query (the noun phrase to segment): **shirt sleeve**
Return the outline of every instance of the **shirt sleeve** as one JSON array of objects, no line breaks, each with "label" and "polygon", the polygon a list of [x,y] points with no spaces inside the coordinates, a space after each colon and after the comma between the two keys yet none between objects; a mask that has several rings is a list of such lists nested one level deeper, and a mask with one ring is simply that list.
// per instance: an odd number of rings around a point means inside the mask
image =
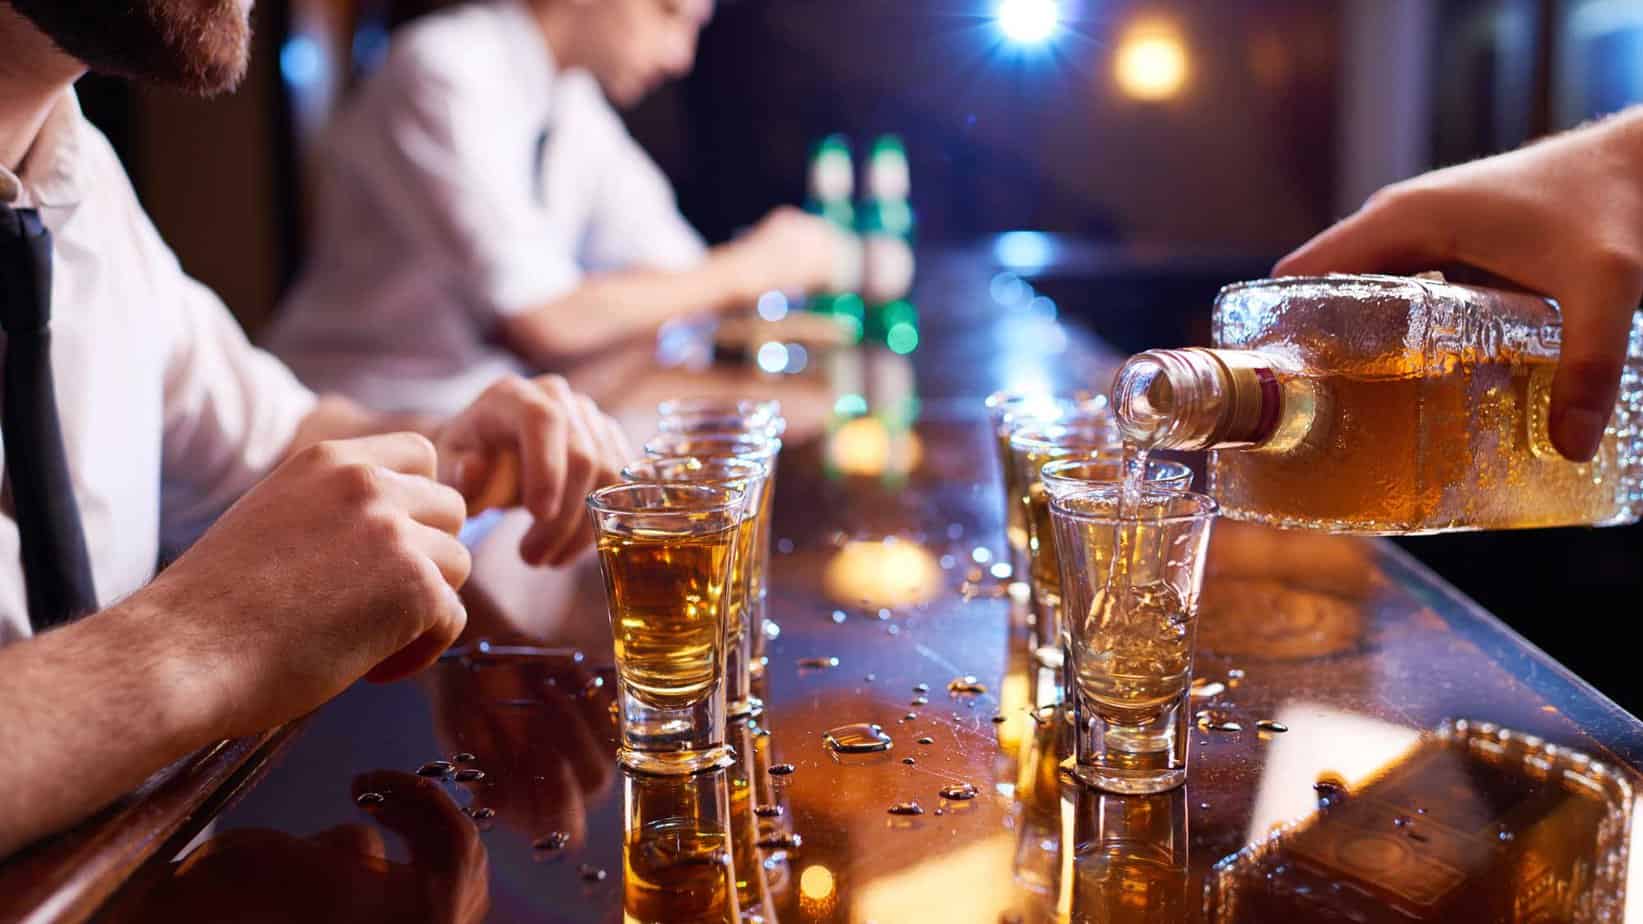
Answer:
[{"label": "shirt sleeve", "polygon": [[583,104],[600,110],[592,120],[600,129],[604,159],[582,252],[589,265],[605,269],[636,267],[673,270],[690,268],[702,260],[706,248],[699,234],[679,211],[676,196],[664,173],[632,137],[595,85],[582,88]]},{"label": "shirt sleeve", "polygon": [[314,397],[275,357],[251,345],[219,297],[175,267],[178,297],[173,345],[166,372],[162,453],[163,485],[161,496],[162,548],[171,553],[186,547],[230,505],[282,460],[300,425],[314,405]]},{"label": "shirt sleeve", "polygon": [[396,185],[377,198],[401,214],[386,216],[432,236],[431,245],[454,261],[468,280],[488,320],[515,315],[542,305],[575,287],[581,280],[572,230],[548,222],[530,192],[532,144],[499,143],[505,136],[534,136],[537,127],[520,124],[500,131],[494,119],[518,117],[477,103],[460,77],[412,62],[389,75],[380,90],[389,95],[370,101],[375,110],[365,131],[375,134],[362,149],[376,151],[382,163],[360,165],[358,180]]}]

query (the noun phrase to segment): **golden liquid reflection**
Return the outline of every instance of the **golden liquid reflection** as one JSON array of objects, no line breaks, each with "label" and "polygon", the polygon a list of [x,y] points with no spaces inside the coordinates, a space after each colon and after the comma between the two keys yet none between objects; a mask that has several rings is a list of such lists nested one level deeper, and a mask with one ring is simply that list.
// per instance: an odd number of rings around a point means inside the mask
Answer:
[{"label": "golden liquid reflection", "polygon": [[905,474],[917,469],[923,455],[922,441],[911,429],[893,429],[876,417],[858,417],[841,424],[829,437],[826,447],[826,459],[832,469],[842,474],[872,477],[889,474]]},{"label": "golden liquid reflection", "polygon": [[822,580],[825,592],[834,602],[850,606],[899,608],[929,601],[939,594],[942,588],[942,572],[934,555],[922,546],[906,541],[886,540],[882,541],[851,541],[836,551],[826,564]]}]

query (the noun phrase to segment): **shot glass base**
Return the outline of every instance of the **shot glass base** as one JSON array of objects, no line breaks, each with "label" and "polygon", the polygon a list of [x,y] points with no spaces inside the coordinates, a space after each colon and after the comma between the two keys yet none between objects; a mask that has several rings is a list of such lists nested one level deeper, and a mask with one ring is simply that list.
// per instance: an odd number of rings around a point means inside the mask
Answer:
[{"label": "shot glass base", "polygon": [[756,717],[762,715],[764,711],[764,702],[757,697],[749,696],[746,700],[739,702],[731,702],[727,704],[727,717],[732,721]]},{"label": "shot glass base", "polygon": [[1125,795],[1139,795],[1160,793],[1177,788],[1185,783],[1187,775],[1184,768],[1161,771],[1127,771],[1074,763],[1062,771],[1085,786],[1108,792]]},{"label": "shot glass base", "polygon": [[707,750],[662,752],[654,751],[641,751],[623,747],[617,751],[617,759],[620,766],[631,772],[653,776],[683,776],[730,767],[735,763],[734,753],[727,745]]}]

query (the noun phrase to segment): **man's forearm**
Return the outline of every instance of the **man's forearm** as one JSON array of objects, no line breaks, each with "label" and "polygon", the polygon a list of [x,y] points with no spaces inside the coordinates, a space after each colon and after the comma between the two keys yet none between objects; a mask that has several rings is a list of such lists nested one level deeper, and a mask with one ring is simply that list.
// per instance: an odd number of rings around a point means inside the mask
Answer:
[{"label": "man's forearm", "polygon": [[651,336],[667,321],[695,314],[719,312],[757,298],[757,285],[744,269],[744,261],[731,245],[715,248],[700,265],[683,271],[627,270],[594,275],[562,297],[503,321],[503,338],[513,350],[539,369],[558,368],[620,343]]},{"label": "man's forearm", "polygon": [[8,782],[0,791],[0,858],[29,843],[78,822],[139,785],[155,771],[219,737],[216,697],[203,673],[184,667],[177,650],[187,644],[159,628],[157,615],[139,594],[126,602],[41,636],[0,648],[0,740],[6,748]]}]

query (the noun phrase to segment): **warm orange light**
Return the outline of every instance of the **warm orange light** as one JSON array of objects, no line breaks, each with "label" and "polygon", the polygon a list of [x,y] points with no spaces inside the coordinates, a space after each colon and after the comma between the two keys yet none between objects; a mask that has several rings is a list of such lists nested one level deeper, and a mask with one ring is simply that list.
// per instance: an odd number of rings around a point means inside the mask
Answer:
[{"label": "warm orange light", "polygon": [[941,587],[942,573],[934,555],[923,547],[910,542],[858,541],[847,542],[830,559],[824,568],[823,585],[829,598],[840,604],[878,608],[894,608],[910,606],[933,599]]},{"label": "warm orange light", "polygon": [[835,889],[834,876],[827,867],[819,865],[812,865],[803,870],[800,877],[800,887],[801,895],[808,900],[820,902],[831,898]]},{"label": "warm orange light", "polygon": [[1186,85],[1190,70],[1189,53],[1182,36],[1172,27],[1155,22],[1131,28],[1119,42],[1115,60],[1115,77],[1121,93],[1133,99],[1148,102],[1159,102],[1175,98]]}]

